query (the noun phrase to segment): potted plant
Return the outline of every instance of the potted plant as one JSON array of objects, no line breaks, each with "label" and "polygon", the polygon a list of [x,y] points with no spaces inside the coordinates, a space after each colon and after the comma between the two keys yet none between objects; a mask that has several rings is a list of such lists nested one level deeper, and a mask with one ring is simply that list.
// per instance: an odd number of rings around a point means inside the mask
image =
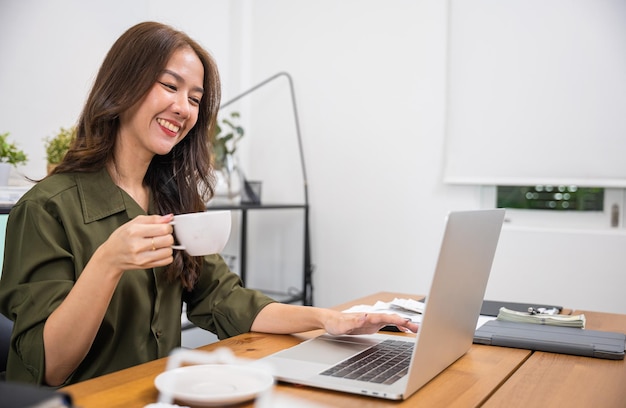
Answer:
[{"label": "potted plant", "polygon": [[26,163],[28,159],[26,154],[21,149],[17,148],[17,145],[8,141],[9,132],[0,135],[0,185],[8,185],[11,167],[16,167],[17,165]]},{"label": "potted plant", "polygon": [[244,129],[236,123],[240,120],[240,114],[237,112],[231,112],[229,117],[221,119],[217,124],[215,133],[212,138],[211,142],[213,147],[213,165],[216,170],[220,170],[225,169],[230,172],[233,170],[234,162],[234,155],[236,151],[238,142],[244,135]]},{"label": "potted plant", "polygon": [[233,204],[240,200],[243,183],[242,175],[237,162],[235,154],[237,149],[237,144],[244,135],[244,130],[238,123],[241,115],[237,112],[231,112],[228,116],[218,121],[215,131],[211,138],[212,152],[212,163],[216,180],[215,191],[213,202],[225,201],[226,203]]},{"label": "potted plant", "polygon": [[47,163],[47,170],[49,174],[54,167],[60,163],[64,157],[72,142],[76,136],[76,127],[65,128],[61,127],[56,135],[45,139],[45,144]]}]

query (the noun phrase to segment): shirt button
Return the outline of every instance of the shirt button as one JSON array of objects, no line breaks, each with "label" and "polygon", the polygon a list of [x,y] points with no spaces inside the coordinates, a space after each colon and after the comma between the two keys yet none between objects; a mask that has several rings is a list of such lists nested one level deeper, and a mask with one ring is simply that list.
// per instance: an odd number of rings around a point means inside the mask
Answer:
[{"label": "shirt button", "polygon": [[156,332],[156,337],[159,338],[162,336],[162,330],[161,332],[160,330]]}]

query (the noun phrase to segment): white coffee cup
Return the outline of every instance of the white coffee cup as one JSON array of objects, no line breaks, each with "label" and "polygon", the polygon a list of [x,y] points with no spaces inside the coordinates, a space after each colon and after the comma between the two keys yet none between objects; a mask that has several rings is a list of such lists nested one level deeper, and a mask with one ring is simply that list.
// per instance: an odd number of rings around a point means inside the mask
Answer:
[{"label": "white coffee cup", "polygon": [[190,213],[175,215],[174,219],[171,223],[174,227],[174,234],[179,245],[173,245],[172,249],[185,250],[189,255],[196,256],[200,256],[220,253],[224,248],[230,235],[231,227],[231,211],[203,211],[205,212]]}]

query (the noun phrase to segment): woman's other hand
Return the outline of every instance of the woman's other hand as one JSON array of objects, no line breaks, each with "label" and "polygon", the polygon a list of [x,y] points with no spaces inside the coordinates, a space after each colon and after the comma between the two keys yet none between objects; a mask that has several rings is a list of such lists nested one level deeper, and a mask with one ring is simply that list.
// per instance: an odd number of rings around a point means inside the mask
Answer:
[{"label": "woman's other hand", "polygon": [[268,305],[258,314],[251,327],[251,331],[271,333],[295,333],[318,329],[323,329],[330,334],[334,335],[353,334],[372,334],[389,325],[397,326],[400,331],[407,332],[417,332],[419,326],[398,315],[394,314],[364,313],[345,313],[330,309],[306,306],[284,304],[276,302]]},{"label": "woman's other hand", "polygon": [[390,325],[396,326],[401,331],[414,333],[418,331],[418,325],[404,318],[394,314],[370,313],[339,313],[331,315],[326,321],[324,327],[327,332],[332,335],[353,334],[371,334],[375,333],[384,327]]}]

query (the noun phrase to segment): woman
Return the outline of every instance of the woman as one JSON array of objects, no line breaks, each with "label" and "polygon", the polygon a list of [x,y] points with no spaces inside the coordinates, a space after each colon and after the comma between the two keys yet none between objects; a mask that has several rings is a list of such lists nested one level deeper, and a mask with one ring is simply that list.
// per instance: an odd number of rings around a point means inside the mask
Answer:
[{"label": "woman", "polygon": [[212,190],[208,139],[214,127],[220,100],[220,86],[217,66],[206,51],[186,35],[160,23],[145,22],[130,28],[116,41],[103,62],[77,125],[77,137],[62,163],[51,174],[32,188],[12,209],[7,225],[6,254],[0,288],[0,312],[15,320],[6,379],[62,386],[165,356],[180,345],[180,316],[183,302],[187,303],[189,321],[224,338],[248,331],[292,333],[321,328],[332,334],[371,333],[391,323],[405,330],[417,331],[417,327],[394,315],[345,314],[321,308],[281,304],[256,291],[242,288],[238,276],[230,272],[220,256],[192,257],[181,251],[173,251],[172,214],[202,211]]}]

